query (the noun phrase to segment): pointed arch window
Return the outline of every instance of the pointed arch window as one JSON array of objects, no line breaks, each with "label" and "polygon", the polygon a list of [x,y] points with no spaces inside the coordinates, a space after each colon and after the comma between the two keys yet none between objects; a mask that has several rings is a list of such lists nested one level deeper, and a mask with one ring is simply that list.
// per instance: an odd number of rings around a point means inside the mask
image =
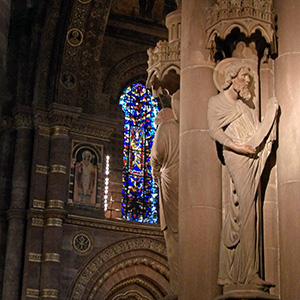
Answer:
[{"label": "pointed arch window", "polygon": [[125,115],[124,132],[123,172],[122,211],[123,218],[127,220],[150,223],[158,223],[158,188],[152,178],[152,172],[150,164],[150,153],[152,146],[153,140],[156,130],[156,126],[154,122],[158,112],[158,105],[157,101],[142,83],[136,83],[126,88],[119,102]]}]

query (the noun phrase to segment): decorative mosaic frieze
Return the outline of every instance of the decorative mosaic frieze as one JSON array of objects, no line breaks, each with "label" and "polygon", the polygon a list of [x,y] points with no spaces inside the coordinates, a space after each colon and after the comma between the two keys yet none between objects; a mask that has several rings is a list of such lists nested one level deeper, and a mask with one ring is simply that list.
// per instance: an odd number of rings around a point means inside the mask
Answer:
[{"label": "decorative mosaic frieze", "polygon": [[62,219],[58,218],[48,218],[45,223],[46,227],[47,226],[62,227],[63,221]]},{"label": "decorative mosaic frieze", "polygon": [[40,297],[43,298],[49,298],[58,299],[59,292],[57,291],[59,290],[53,289],[42,289],[40,292]]},{"label": "decorative mosaic frieze", "polygon": [[28,259],[30,262],[34,262],[39,263],[42,261],[42,255],[38,253],[29,253],[29,255]]},{"label": "decorative mosaic frieze", "polygon": [[33,208],[42,209],[44,209],[46,205],[46,201],[43,200],[33,199]]},{"label": "decorative mosaic frieze", "polygon": [[54,208],[63,209],[64,207],[64,201],[60,200],[55,200],[51,199],[53,200],[49,200],[48,204],[48,208]]},{"label": "decorative mosaic frieze", "polygon": [[50,173],[58,173],[67,174],[67,170],[66,166],[62,165],[61,165],[53,164],[55,165],[51,165],[50,169]]},{"label": "decorative mosaic frieze", "polygon": [[27,288],[26,291],[26,298],[28,298],[39,299],[40,293],[38,289]]},{"label": "decorative mosaic frieze", "polygon": [[36,165],[35,171],[37,172],[35,173],[43,174],[47,175],[48,173],[48,166],[40,165]]},{"label": "decorative mosaic frieze", "polygon": [[43,227],[44,225],[44,220],[41,218],[34,218],[33,216],[31,224],[33,226],[39,227]]},{"label": "decorative mosaic frieze", "polygon": [[60,262],[60,254],[58,253],[45,253],[43,257],[43,260],[47,262]]},{"label": "decorative mosaic frieze", "polygon": [[153,227],[151,228],[145,225],[138,224],[138,225],[131,224],[124,222],[122,223],[109,220],[104,220],[82,216],[69,214],[65,222],[68,224],[70,224],[78,226],[89,227],[108,230],[113,231],[125,232],[130,233],[134,233],[138,235],[148,235],[162,237],[163,235],[159,227]]}]

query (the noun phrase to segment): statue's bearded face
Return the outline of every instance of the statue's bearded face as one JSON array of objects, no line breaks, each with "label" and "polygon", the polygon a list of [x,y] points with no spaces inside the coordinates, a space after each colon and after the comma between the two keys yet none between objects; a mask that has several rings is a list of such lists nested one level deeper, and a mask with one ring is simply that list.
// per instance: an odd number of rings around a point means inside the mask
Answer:
[{"label": "statue's bearded face", "polygon": [[249,101],[251,98],[251,93],[249,89],[249,87],[251,83],[251,78],[250,71],[249,69],[245,67],[240,70],[236,78],[234,78],[233,83],[233,88],[235,92],[237,92],[240,98],[246,101]]}]

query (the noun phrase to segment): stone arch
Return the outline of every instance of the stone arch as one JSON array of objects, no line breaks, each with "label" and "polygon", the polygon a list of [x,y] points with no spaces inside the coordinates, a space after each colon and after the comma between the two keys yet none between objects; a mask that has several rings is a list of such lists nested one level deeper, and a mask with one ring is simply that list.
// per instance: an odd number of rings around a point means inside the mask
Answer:
[{"label": "stone arch", "polygon": [[103,88],[103,93],[110,94],[115,101],[117,101],[126,87],[138,81],[145,83],[147,76],[147,52],[139,52],[126,57],[119,62],[111,71],[108,75],[105,81]]},{"label": "stone arch", "polygon": [[165,244],[161,241],[145,237],[139,238],[131,238],[117,242],[101,250],[86,262],[84,266],[80,269],[68,294],[68,300],[83,300],[87,299],[91,300],[102,299],[112,300],[116,295],[127,292],[135,285],[141,287],[139,291],[149,295],[153,295],[153,299],[158,295],[163,297],[167,293],[169,281],[169,270],[167,261]]}]

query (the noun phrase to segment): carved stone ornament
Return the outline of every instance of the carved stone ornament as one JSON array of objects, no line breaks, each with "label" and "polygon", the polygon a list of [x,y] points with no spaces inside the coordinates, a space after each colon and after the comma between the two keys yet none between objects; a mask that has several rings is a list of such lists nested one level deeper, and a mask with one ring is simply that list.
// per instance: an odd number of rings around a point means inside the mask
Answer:
[{"label": "carved stone ornament", "polygon": [[[170,94],[175,93],[177,89],[179,89],[180,60],[181,35],[181,7],[166,16],[166,25],[168,29],[168,41],[159,41],[154,49],[150,48],[147,50],[148,56],[148,77],[146,85],[149,88],[153,87],[153,81],[160,82],[159,86],[163,89],[167,89]],[[171,80],[166,79],[166,76],[169,76],[172,72],[178,75]]]},{"label": "carved stone ornament", "polygon": [[33,118],[31,108],[27,106],[23,105],[19,105],[13,110],[14,120],[14,124],[15,128],[21,128],[32,129],[33,127]]},{"label": "carved stone ornament", "polygon": [[116,297],[112,299],[114,300],[150,300],[149,298],[140,294],[139,292],[135,291],[129,291],[121,295],[116,296]]},{"label": "carved stone ornament", "polygon": [[76,79],[74,74],[70,72],[66,72],[62,74],[61,79],[60,81],[63,86],[67,89],[71,89],[75,87],[76,83]]},{"label": "carved stone ornament", "polygon": [[[144,250],[148,250],[161,256],[166,257],[166,250],[165,246],[162,242],[148,238],[136,238],[122,241],[107,248],[101,251],[88,262],[83,270],[79,274],[70,292],[69,299],[76,300],[80,300],[85,292],[87,285],[92,281],[94,286],[97,279],[96,286],[90,293],[94,293],[97,291],[98,287],[102,285],[104,280],[107,280],[109,274],[128,267],[136,265],[143,264],[155,270],[168,280],[169,275],[169,271],[163,264],[150,260],[145,257],[136,257],[121,261],[112,268],[107,269],[99,279],[99,270],[105,268],[106,264],[121,255],[125,255],[125,253],[135,251]],[[90,299],[94,299],[92,296]]]},{"label": "carved stone ornament", "polygon": [[229,0],[231,1],[223,0],[218,0],[215,4],[209,8],[207,15],[209,16],[206,21],[207,43],[207,47],[212,52],[211,57],[212,58],[217,49],[216,48],[216,43],[215,38],[218,37],[224,39],[229,35],[234,28],[238,28],[247,37],[249,37],[257,31],[260,31],[268,44],[275,43],[275,16],[273,6],[273,0]]},{"label": "carved stone ornament", "polygon": [[76,253],[80,254],[81,255],[85,255],[89,253],[92,247],[92,240],[90,236],[86,233],[82,232],[79,232],[75,234],[75,235],[72,239],[72,246]]},{"label": "carved stone ornament", "polygon": [[73,28],[69,30],[67,34],[67,40],[70,45],[74,47],[80,46],[83,40],[83,33],[77,28]]},{"label": "carved stone ornament", "polygon": [[83,4],[87,4],[91,2],[91,0],[79,0],[79,2]]},{"label": "carved stone ornament", "polygon": [[155,284],[144,279],[140,278],[131,278],[126,280],[125,280],[116,285],[110,290],[108,294],[105,295],[105,299],[103,300],[107,300],[112,299],[112,295],[116,295],[116,298],[123,295],[117,295],[117,293],[119,291],[123,289],[128,286],[137,285],[140,287],[142,287],[151,293],[154,297],[154,299],[161,299],[167,292],[158,288]]}]

